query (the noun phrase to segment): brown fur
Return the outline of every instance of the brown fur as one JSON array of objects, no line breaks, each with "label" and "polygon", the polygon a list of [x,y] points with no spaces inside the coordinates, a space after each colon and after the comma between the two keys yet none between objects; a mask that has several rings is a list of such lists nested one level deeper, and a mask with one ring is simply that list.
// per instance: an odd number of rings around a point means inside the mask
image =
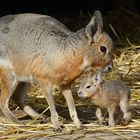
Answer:
[{"label": "brown fur", "polygon": [[[58,120],[58,115],[55,108],[54,101],[52,93],[52,86],[56,85],[60,87],[67,102],[71,117],[77,127],[80,128],[81,124],[78,118],[74,102],[71,91],[71,85],[74,80],[81,75],[84,70],[88,67],[92,67],[94,68],[108,70],[112,61],[112,41],[108,34],[104,33],[102,29],[103,24],[101,15],[99,11],[96,11],[93,17],[87,26],[75,32],[70,31],[67,27],[55,19],[49,16],[42,15],[36,14],[22,14],[5,16],[0,19],[0,64],[1,78],[6,90],[3,87],[0,98],[0,106],[5,115],[11,120],[16,123],[21,123],[16,118],[13,113],[9,110],[8,105],[10,98],[12,95],[14,100],[21,109],[33,117],[38,117],[39,114],[29,106],[25,105],[24,102],[27,91],[30,85],[29,83],[35,82],[39,83],[44,92],[44,95],[50,107],[51,117],[52,122],[56,131],[61,131],[61,129]],[[101,45],[107,50],[105,52],[101,51]],[[4,32],[5,27],[8,27],[8,32]]]}]

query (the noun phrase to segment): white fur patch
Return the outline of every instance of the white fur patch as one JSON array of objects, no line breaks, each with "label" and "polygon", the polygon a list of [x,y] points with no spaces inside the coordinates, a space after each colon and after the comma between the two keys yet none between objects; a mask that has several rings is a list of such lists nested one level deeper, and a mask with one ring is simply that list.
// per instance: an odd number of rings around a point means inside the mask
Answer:
[{"label": "white fur patch", "polygon": [[0,59],[0,65],[8,68],[12,68],[12,63],[8,60],[4,59]]},{"label": "white fur patch", "polygon": [[16,76],[18,81],[29,82],[31,82],[32,84],[33,80],[32,76]]},{"label": "white fur patch", "polygon": [[86,57],[84,57],[82,65],[80,66],[81,70],[83,70],[89,65],[88,61]]},{"label": "white fur patch", "polygon": [[25,82],[30,82],[30,83],[34,82],[33,77],[31,76],[19,76],[17,75],[13,72],[12,72],[14,76],[15,76],[18,81]]}]

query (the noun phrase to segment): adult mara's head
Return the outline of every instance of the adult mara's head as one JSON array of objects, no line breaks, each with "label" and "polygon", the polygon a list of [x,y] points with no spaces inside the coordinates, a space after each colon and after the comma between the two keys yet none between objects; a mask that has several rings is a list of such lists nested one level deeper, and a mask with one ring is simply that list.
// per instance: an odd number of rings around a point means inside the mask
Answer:
[{"label": "adult mara's head", "polygon": [[85,33],[87,40],[86,46],[87,45],[88,45],[86,53],[84,58],[85,62],[83,66],[90,66],[101,70],[107,72],[111,70],[112,68],[112,63],[113,47],[113,43],[111,38],[105,31],[104,33],[103,26],[103,21],[101,13],[98,10],[94,12],[94,15],[91,20],[88,24],[85,29]]}]

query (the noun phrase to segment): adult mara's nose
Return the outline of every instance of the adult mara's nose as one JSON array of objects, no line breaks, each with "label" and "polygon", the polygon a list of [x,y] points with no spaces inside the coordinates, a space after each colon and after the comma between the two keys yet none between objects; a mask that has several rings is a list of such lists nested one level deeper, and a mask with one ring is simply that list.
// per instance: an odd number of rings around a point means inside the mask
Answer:
[{"label": "adult mara's nose", "polygon": [[108,73],[112,71],[113,67],[112,63],[111,63],[107,65],[102,69],[102,72]]},{"label": "adult mara's nose", "polygon": [[107,70],[109,72],[111,72],[112,71],[112,67],[110,65]]}]

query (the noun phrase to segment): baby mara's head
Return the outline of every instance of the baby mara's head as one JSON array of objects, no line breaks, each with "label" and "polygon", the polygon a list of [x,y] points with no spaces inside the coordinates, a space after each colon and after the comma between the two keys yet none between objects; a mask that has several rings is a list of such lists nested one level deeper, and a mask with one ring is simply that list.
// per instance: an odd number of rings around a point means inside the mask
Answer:
[{"label": "baby mara's head", "polygon": [[94,95],[98,90],[100,86],[100,85],[103,81],[101,76],[101,72],[97,72],[94,76],[89,75],[88,77],[82,79],[80,83],[80,87],[78,91],[78,96],[81,97],[85,97],[89,98],[93,96],[94,96]]}]

